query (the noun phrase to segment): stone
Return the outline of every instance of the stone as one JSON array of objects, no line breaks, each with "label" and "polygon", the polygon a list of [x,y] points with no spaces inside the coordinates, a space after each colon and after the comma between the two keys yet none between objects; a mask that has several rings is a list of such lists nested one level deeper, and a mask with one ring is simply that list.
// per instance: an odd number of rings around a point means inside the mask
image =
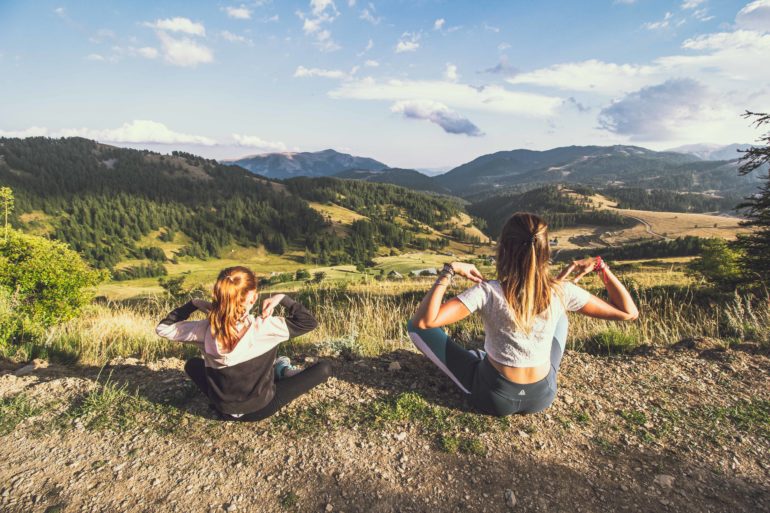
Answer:
[{"label": "stone", "polygon": [[406,432],[402,432],[395,435],[394,436],[395,439],[400,442],[406,439],[407,435],[407,433]]},{"label": "stone", "polygon": [[399,362],[395,361],[393,363],[392,361],[388,367],[389,372],[390,371],[393,372],[401,370],[401,366]]},{"label": "stone", "polygon": [[225,511],[229,513],[236,511],[237,507],[234,503],[225,503],[224,506],[223,505]]},{"label": "stone", "polygon": [[669,488],[673,487],[673,485],[675,478],[672,476],[664,474],[655,475],[654,482],[660,486],[665,488]]},{"label": "stone", "polygon": [[334,509],[332,504],[331,503],[327,503],[326,508],[325,506],[325,511],[329,513],[331,513]]},{"label": "stone", "polygon": [[510,489],[506,489],[504,492],[504,498],[506,506],[510,509],[511,509],[515,508],[517,501],[513,491]]}]

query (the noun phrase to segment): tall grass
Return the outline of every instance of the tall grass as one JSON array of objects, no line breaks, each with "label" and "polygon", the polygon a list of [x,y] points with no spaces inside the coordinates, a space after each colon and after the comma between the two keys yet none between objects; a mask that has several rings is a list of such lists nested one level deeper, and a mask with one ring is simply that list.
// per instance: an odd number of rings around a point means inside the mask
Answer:
[{"label": "tall grass", "polygon": [[[653,287],[631,287],[641,314],[636,322],[613,323],[571,314],[568,346],[576,350],[619,353],[643,344],[662,346],[673,344],[687,338],[710,337],[728,343],[745,340],[770,345],[770,308],[766,302],[739,295],[725,298],[709,297],[707,293],[687,286]],[[281,351],[287,353],[307,352],[329,355],[375,356],[393,351],[412,348],[406,330],[406,321],[413,313],[432,280],[397,283],[379,282],[350,285],[311,285],[291,294],[305,304],[319,320],[319,329],[286,344]],[[196,346],[162,340],[153,333],[157,321],[178,304],[161,297],[130,302],[93,304],[78,318],[49,330],[43,339],[16,349],[14,358],[23,359],[37,356],[99,364],[120,356],[154,360],[170,356],[184,358],[197,353]],[[451,336],[465,342],[483,338],[483,328],[479,315],[475,315],[447,328]],[[599,285],[589,281],[586,285],[593,293],[602,294],[593,287]],[[450,296],[462,290],[464,283],[450,289]]]}]

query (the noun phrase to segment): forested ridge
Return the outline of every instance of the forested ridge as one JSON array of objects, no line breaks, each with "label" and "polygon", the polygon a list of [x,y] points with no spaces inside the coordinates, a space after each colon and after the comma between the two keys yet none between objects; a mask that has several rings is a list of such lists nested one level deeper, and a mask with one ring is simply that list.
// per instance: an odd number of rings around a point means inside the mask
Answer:
[{"label": "forested ridge", "polygon": [[[387,184],[366,183],[348,180],[300,178],[283,183],[257,176],[243,169],[181,152],[170,155],[112,147],[81,138],[59,139],[30,138],[26,139],[0,139],[0,182],[14,189],[17,199],[14,225],[25,212],[41,211],[51,218],[49,236],[67,243],[98,268],[111,268],[125,258],[165,259],[162,254],[146,255],[147,248],[137,247],[137,242],[152,231],[160,230],[161,240],[173,241],[176,233],[183,233],[190,240],[176,253],[200,258],[217,257],[223,247],[233,244],[249,247],[264,246],[268,251],[280,254],[290,249],[304,250],[306,263],[338,264],[371,260],[380,245],[399,248],[438,249],[449,244],[445,238],[431,239],[415,235],[429,230],[424,225],[437,229],[447,229],[451,217],[463,210],[456,200],[434,197]],[[347,237],[341,237],[331,231],[327,220],[309,205],[307,201],[332,202],[369,217],[352,223]],[[143,274],[148,268],[135,270]]]},{"label": "forested ridge", "polygon": [[570,196],[562,187],[555,185],[548,185],[539,188],[519,193],[506,193],[486,199],[468,206],[468,211],[486,221],[488,228],[488,233],[493,237],[497,237],[508,216],[513,212],[520,211],[533,212],[543,216],[548,223],[551,230],[556,230],[566,227],[582,224],[615,227],[630,227],[636,222],[614,212],[595,209],[589,201]]}]

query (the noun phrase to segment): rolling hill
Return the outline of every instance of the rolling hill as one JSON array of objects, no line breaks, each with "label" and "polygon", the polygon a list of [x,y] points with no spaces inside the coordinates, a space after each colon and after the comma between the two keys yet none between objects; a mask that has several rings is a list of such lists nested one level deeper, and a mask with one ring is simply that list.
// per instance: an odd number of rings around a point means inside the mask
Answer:
[{"label": "rolling hill", "polygon": [[334,175],[343,171],[353,169],[377,171],[387,168],[388,166],[373,159],[341,153],[331,149],[317,152],[283,153],[274,153],[257,155],[221,162],[240,166],[256,174],[275,179],[283,179],[301,176],[317,177]]},{"label": "rolling hill", "polygon": [[349,170],[338,173],[333,176],[337,178],[362,180],[371,182],[386,183],[402,186],[409,189],[419,191],[432,192],[440,194],[452,194],[449,189],[440,185],[433,179],[415,170],[394,168],[388,168],[381,170]]}]

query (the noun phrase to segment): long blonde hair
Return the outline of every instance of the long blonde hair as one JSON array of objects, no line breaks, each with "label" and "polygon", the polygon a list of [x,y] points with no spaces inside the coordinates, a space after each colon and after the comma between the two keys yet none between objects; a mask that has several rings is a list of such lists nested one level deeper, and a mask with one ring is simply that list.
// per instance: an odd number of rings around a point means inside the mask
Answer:
[{"label": "long blonde hair", "polygon": [[549,270],[550,250],[547,223],[540,217],[532,213],[517,212],[510,217],[504,226],[498,243],[496,264],[498,278],[511,311],[516,329],[530,334],[536,316],[547,309],[550,305],[552,292],[556,281],[550,277]]},{"label": "long blonde hair", "polygon": [[249,292],[257,289],[257,281],[253,272],[246,267],[234,266],[221,271],[214,286],[212,308],[208,314],[208,318],[212,335],[216,338],[224,352],[231,352],[238,343],[238,335],[237,324],[246,314],[244,303],[246,297]]}]

